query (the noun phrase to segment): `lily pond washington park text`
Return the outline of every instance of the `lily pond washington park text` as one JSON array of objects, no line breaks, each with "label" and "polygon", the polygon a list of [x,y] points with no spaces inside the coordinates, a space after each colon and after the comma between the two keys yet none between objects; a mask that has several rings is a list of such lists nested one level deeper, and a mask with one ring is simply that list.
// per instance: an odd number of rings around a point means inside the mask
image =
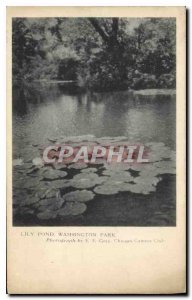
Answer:
[{"label": "lily pond washington park text", "polygon": [[12,201],[14,226],[176,226],[176,22],[174,18],[53,18],[12,18],[12,109],[13,163],[13,197]]}]

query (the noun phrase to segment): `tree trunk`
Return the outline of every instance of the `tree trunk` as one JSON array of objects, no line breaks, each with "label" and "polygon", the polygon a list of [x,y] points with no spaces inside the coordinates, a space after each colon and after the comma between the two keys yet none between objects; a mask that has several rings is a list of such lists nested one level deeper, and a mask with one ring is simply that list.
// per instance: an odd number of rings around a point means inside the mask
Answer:
[{"label": "tree trunk", "polygon": [[89,18],[89,20],[92,25],[96,31],[101,37],[102,39],[107,45],[111,50],[116,46],[119,44],[118,39],[118,33],[119,19],[117,18],[112,18],[112,21],[111,30],[108,34],[106,31],[99,23],[99,22],[98,18]]}]

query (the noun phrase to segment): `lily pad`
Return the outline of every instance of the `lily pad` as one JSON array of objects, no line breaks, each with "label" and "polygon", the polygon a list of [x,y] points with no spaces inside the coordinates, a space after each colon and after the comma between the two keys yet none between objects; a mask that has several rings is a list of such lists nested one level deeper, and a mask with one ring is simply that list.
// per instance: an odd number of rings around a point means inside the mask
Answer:
[{"label": "lily pad", "polygon": [[48,171],[47,169],[45,173],[44,171],[43,177],[44,175],[44,179],[51,180],[53,180],[63,178],[67,176],[67,172],[59,170],[52,169],[48,169]]},{"label": "lily pad", "polygon": [[89,168],[81,170],[81,173],[93,173],[97,172],[97,169],[95,168]]},{"label": "lily pad", "polygon": [[66,188],[71,186],[71,180],[63,179],[59,179],[61,180],[55,180],[50,182],[50,186],[53,186],[51,187],[59,189],[62,188]]},{"label": "lily pad", "polygon": [[162,174],[162,172],[174,174],[176,173],[175,162],[171,161],[162,161],[160,162],[154,163],[154,165],[157,169],[157,170],[159,173],[160,171],[161,173],[158,174]]},{"label": "lily pad", "polygon": [[47,209],[51,211],[52,210],[56,210],[60,209],[65,201],[63,198],[58,198],[52,197],[54,198],[44,199],[38,202],[38,210],[41,211],[47,210]]},{"label": "lily pad", "polygon": [[26,171],[26,172],[30,172],[30,169],[31,171],[34,167],[34,165],[30,162],[28,162],[21,165],[23,166],[19,169]]},{"label": "lily pad", "polygon": [[116,171],[116,172],[112,170],[104,170],[103,173],[103,175],[110,176],[110,178],[106,181],[113,180],[121,180],[125,182],[129,182],[133,181],[134,177],[132,177],[130,173],[126,171]]},{"label": "lily pad", "polygon": [[39,185],[40,179],[41,178],[35,177],[28,177],[27,179],[26,177],[22,184],[22,187],[26,189],[34,188]]},{"label": "lily pad", "polygon": [[87,206],[83,203],[79,202],[66,202],[63,208],[62,208],[58,211],[58,215],[61,216],[67,216],[72,215],[74,216],[83,214],[86,210]]},{"label": "lily pad", "polygon": [[35,211],[33,210],[35,209],[28,208],[24,211],[24,215],[25,214],[33,215]]},{"label": "lily pad", "polygon": [[40,199],[34,196],[27,196],[26,199],[22,200],[19,205],[22,206],[28,206],[38,202],[39,200]]},{"label": "lily pad", "polygon": [[152,178],[150,177],[155,177],[160,174],[158,168],[153,164],[145,164],[141,170],[139,176],[140,174],[140,178],[144,178],[147,177]]},{"label": "lily pad", "polygon": [[23,187],[24,189],[23,184],[26,180],[26,176],[23,175],[23,174],[19,176],[17,175],[19,174],[14,172],[13,175],[13,188],[16,189],[14,188],[19,188],[23,189]]},{"label": "lily pad", "polygon": [[20,166],[24,164],[22,159],[14,159],[13,162],[13,166]]},{"label": "lily pad", "polygon": [[54,164],[54,169],[59,170],[66,168],[66,165],[61,163],[57,163],[59,164]]},{"label": "lily pad", "polygon": [[147,176],[143,177],[135,177],[134,180],[135,183],[141,185],[146,186],[144,185],[148,186],[151,185],[155,186],[157,185],[160,180],[161,182],[161,178],[156,177],[152,177]]},{"label": "lily pad", "polygon": [[76,202],[86,202],[92,200],[94,197],[95,196],[93,192],[85,190],[79,190],[71,192],[70,192],[64,195],[63,198],[64,200],[68,202],[68,201],[71,202],[71,201]]},{"label": "lily pad", "polygon": [[118,187],[116,185],[116,187],[111,185],[107,185],[103,184],[103,185],[98,186],[94,188],[94,192],[97,194],[108,195],[113,195],[118,193],[119,191]]},{"label": "lily pad", "polygon": [[130,169],[131,168],[130,164],[126,163],[122,163],[124,162],[120,163],[114,163],[106,164],[105,167],[107,170],[111,170],[115,172],[121,171],[125,171]]},{"label": "lily pad", "polygon": [[107,178],[104,176],[98,176],[97,174],[93,173],[88,174],[84,173],[80,173],[80,174],[74,176],[72,180],[70,181],[72,182],[71,186],[82,189],[90,188],[96,185],[103,183]]},{"label": "lily pad", "polygon": [[44,181],[40,181],[39,185],[36,190],[37,193],[40,192],[40,195],[45,191],[48,189],[56,189],[65,188],[71,186],[71,180],[61,179],[57,180],[53,180],[47,181],[49,180]]},{"label": "lily pad", "polygon": [[34,213],[34,209],[33,209],[26,207],[20,207],[17,211],[17,213],[22,214],[26,214],[24,215],[28,214],[32,215]]},{"label": "lily pad", "polygon": [[20,203],[25,202],[28,197],[29,196],[26,190],[18,188],[14,188],[13,191],[13,204],[16,205],[20,205]]},{"label": "lily pad", "polygon": [[53,138],[48,138],[47,140],[52,143],[55,143],[57,140]]},{"label": "lily pad", "polygon": [[75,163],[70,165],[69,164],[68,169],[79,169],[79,170],[87,168],[87,164],[85,163]]},{"label": "lily pad", "polygon": [[26,174],[32,177],[35,177],[39,175],[38,173],[39,169],[38,167],[34,167],[30,168],[29,170],[27,170]]},{"label": "lily pad", "polygon": [[38,195],[40,199],[44,199],[47,198],[45,199],[56,197],[56,195],[58,191],[58,190],[53,188],[50,188],[46,189],[41,189],[37,192],[37,196]]},{"label": "lily pad", "polygon": [[55,219],[57,215],[57,211],[49,210],[48,209],[44,211],[37,214],[37,217],[42,220]]},{"label": "lily pad", "polygon": [[146,184],[138,183],[140,184],[134,184],[130,186],[130,192],[135,193],[143,194],[146,195],[150,193],[151,192],[155,192],[156,190],[156,189],[153,185],[148,183],[149,184],[144,183]]},{"label": "lily pad", "polygon": [[149,147],[148,158],[150,163],[151,162],[155,162],[160,161],[164,159],[176,160],[175,159],[175,151],[172,150],[163,143],[148,143],[145,145]]},{"label": "lily pad", "polygon": [[32,160],[33,165],[38,166],[43,166],[44,165],[42,159],[39,157],[37,157]]},{"label": "lily pad", "polygon": [[146,165],[148,164],[135,163],[131,165],[130,168],[132,170],[140,172],[140,171],[144,169],[145,165]]}]

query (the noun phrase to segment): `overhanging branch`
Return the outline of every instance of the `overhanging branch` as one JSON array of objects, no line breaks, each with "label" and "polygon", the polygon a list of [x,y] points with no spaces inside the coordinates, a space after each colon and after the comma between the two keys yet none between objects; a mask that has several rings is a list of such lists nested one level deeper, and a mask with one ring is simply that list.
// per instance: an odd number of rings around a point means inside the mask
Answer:
[{"label": "overhanging branch", "polygon": [[109,41],[109,37],[102,28],[99,24],[98,20],[95,18],[88,18],[91,23],[95,29],[106,43],[107,42]]}]

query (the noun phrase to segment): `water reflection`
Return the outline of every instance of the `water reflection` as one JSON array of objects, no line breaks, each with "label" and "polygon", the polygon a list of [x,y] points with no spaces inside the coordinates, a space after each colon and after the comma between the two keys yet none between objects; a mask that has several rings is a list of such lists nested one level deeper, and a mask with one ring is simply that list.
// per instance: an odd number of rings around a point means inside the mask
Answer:
[{"label": "water reflection", "polygon": [[21,156],[26,154],[27,145],[46,143],[48,137],[59,137],[63,136],[92,134],[98,137],[107,136],[127,136],[130,141],[143,143],[151,141],[156,142],[162,141],[172,148],[175,148],[175,97],[159,95],[160,96],[143,96],[139,95],[135,96],[131,92],[101,93],[80,93],[78,88],[71,86],[67,89],[61,85],[45,85],[22,86],[13,88],[13,126],[14,152],[16,156]]},{"label": "water reflection", "polygon": [[[64,136],[74,136],[91,134],[97,137],[110,136],[110,137],[121,136],[126,136],[130,142],[144,144],[147,142],[162,142],[173,149],[175,148],[175,97],[158,95],[154,96],[147,96],[135,95],[131,92],[101,93],[100,94],[87,92],[82,93],[77,87],[70,86],[69,88],[57,84],[49,85],[45,84],[41,85],[32,85],[27,86],[13,87],[13,158],[21,158],[25,163],[39,156],[39,146],[50,144],[47,138],[58,139]],[[15,217],[14,224],[21,226],[31,225],[68,226],[93,226],[98,225],[103,226],[175,226],[175,176],[167,174],[157,186],[157,192],[146,195],[127,192],[122,192],[117,195],[110,195],[110,200],[104,195],[96,195],[94,201],[90,201],[86,212],[75,219],[71,218],[54,221],[48,220],[45,222],[36,219],[36,213],[30,216],[23,213]],[[21,179],[21,173],[16,173],[13,177],[13,182],[17,183],[17,179]],[[32,180],[39,180],[32,177],[30,180],[23,177],[27,184]]]}]

